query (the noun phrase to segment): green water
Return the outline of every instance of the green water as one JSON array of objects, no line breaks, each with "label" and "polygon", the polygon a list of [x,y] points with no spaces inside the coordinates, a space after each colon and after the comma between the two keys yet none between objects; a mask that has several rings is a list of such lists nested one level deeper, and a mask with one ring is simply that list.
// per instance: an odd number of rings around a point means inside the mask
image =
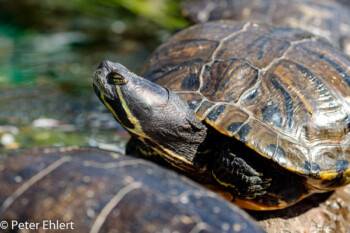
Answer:
[{"label": "green water", "polygon": [[120,62],[136,73],[146,59],[155,48],[175,30],[186,25],[177,12],[178,6],[176,1],[149,1],[135,0],[131,1],[75,0],[71,1],[39,0],[0,0],[0,151],[4,151],[41,146],[65,146],[70,145],[95,146],[117,150],[123,150],[123,146],[128,138],[128,134],[116,123],[111,115],[98,100],[93,92],[91,75],[100,62],[106,59]]}]

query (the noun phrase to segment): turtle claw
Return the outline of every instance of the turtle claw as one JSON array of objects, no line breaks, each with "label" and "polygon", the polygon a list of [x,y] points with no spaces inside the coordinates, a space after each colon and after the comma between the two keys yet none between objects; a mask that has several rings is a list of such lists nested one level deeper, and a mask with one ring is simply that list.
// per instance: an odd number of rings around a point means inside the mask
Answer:
[{"label": "turtle claw", "polygon": [[223,152],[219,154],[218,159],[214,165],[212,172],[214,177],[218,182],[220,184],[232,190],[233,193],[239,197],[247,199],[253,199],[257,196],[260,196],[266,194],[266,190],[271,184],[271,178],[265,178],[263,173],[257,171],[252,167],[242,158],[237,156],[232,153]]},{"label": "turtle claw", "polygon": [[266,194],[268,192],[266,191],[259,191],[261,192],[257,192],[256,191],[255,196],[261,196]]},{"label": "turtle claw", "polygon": [[245,199],[254,199],[258,196],[261,196],[266,194],[268,192],[266,191],[258,191],[260,192],[255,192],[251,194],[238,194],[239,197]]},{"label": "turtle claw", "polygon": [[272,181],[272,178],[264,178],[263,183],[265,184],[269,184],[270,186],[270,182]]},{"label": "turtle claw", "polygon": [[271,184],[255,185],[254,184],[252,185],[247,186],[247,187],[246,191],[249,192],[254,193],[262,191],[265,191],[270,185]]},{"label": "turtle claw", "polygon": [[262,173],[258,173],[257,177],[258,176],[260,177],[264,175],[263,173]]}]

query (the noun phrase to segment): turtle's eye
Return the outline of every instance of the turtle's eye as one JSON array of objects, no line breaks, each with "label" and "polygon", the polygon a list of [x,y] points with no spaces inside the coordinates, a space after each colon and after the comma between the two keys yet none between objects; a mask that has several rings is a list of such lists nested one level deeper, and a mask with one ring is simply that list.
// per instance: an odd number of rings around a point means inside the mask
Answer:
[{"label": "turtle's eye", "polygon": [[119,85],[124,85],[129,81],[124,78],[126,77],[124,77],[120,74],[115,72],[112,72],[108,74],[108,81],[110,84]]}]

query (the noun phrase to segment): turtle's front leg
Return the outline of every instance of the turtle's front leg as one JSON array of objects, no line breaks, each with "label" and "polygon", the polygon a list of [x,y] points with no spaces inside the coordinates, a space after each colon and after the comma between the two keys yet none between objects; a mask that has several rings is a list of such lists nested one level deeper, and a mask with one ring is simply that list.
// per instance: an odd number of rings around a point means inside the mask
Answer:
[{"label": "turtle's front leg", "polygon": [[258,196],[263,195],[267,192],[265,191],[270,185],[271,179],[263,178],[263,174],[257,171],[253,168],[242,158],[232,153],[227,145],[222,145],[220,149],[215,157],[214,165],[212,171],[213,176],[218,183],[232,190],[234,194],[238,197],[248,199],[252,199]]}]

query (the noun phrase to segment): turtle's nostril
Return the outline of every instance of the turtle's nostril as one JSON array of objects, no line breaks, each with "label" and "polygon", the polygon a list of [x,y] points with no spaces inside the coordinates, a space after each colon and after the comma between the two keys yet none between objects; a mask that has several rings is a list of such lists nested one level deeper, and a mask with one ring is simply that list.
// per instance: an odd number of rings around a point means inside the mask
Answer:
[{"label": "turtle's nostril", "polygon": [[101,62],[97,69],[102,69],[100,68],[111,66],[112,63],[113,65],[113,63],[107,60],[105,60]]}]

